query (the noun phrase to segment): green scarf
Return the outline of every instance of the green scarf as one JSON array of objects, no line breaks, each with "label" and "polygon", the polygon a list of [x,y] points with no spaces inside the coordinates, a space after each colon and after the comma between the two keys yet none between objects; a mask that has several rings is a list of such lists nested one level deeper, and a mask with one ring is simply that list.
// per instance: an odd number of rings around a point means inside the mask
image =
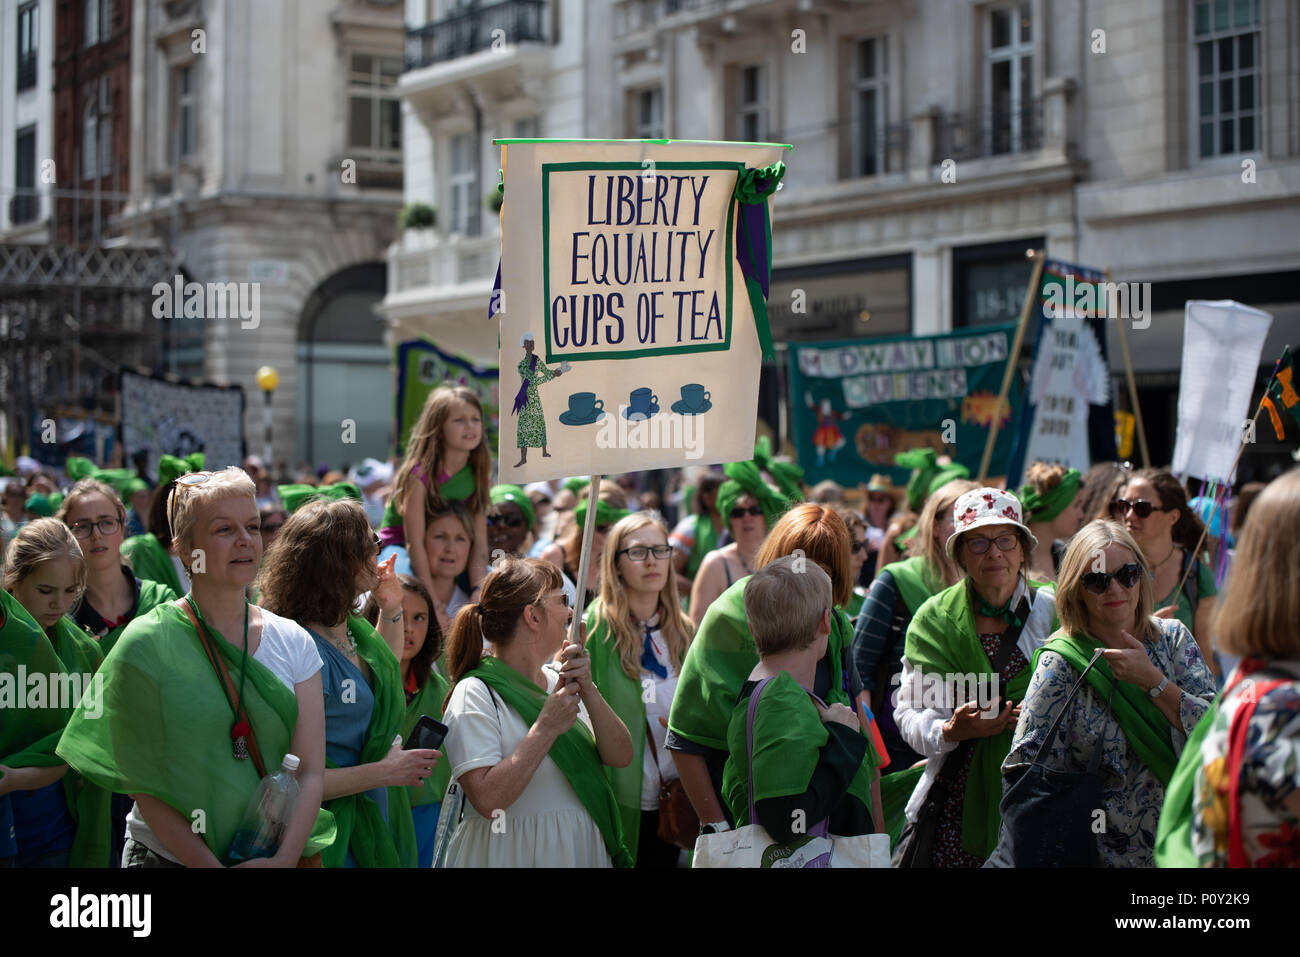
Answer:
[{"label": "green scarf", "polygon": [[716,548],[719,536],[709,515],[702,515],[696,514],[694,525],[694,540],[684,574],[689,578],[694,578],[704,558],[708,553]]},{"label": "green scarf", "polygon": [[[674,733],[698,744],[720,751],[728,751],[727,732],[740,690],[760,658],[749,629],[743,601],[744,589],[749,579],[747,575],[735,582],[710,605],[683,662],[670,713],[669,726]],[[855,630],[845,613],[837,608],[833,616],[827,654],[831,667],[832,686],[825,697],[828,703],[839,703],[857,709],[843,689],[843,650],[852,646]],[[879,764],[873,748],[868,748],[867,763]]]},{"label": "green scarf", "polygon": [[291,515],[307,502],[319,499],[329,501],[348,500],[363,501],[362,494],[355,484],[348,482],[341,482],[327,486],[314,486],[303,484],[279,485],[277,491],[286,511]]},{"label": "green scarf", "polygon": [[[235,759],[228,731],[234,717],[219,679],[186,613],[169,602],[130,622],[99,672],[103,677],[102,716],[89,716],[84,701],[73,715],[56,749],[59,756],[86,778],[110,793],[145,793],[165,803],[189,820],[213,853],[223,861],[260,777],[251,761]],[[268,774],[279,768],[290,747],[297,718],[297,697],[268,668],[249,656],[243,698],[245,712],[256,733]],[[334,838],[334,820],[322,810],[303,853],[306,857],[324,849]],[[232,679],[237,682],[243,654],[209,626],[212,643],[226,661]]]},{"label": "green scarf", "polygon": [[[1144,691],[1130,682],[1120,681],[1114,698],[1112,712],[1137,756],[1163,785],[1168,786],[1179,757],[1174,751],[1169,721]],[[1033,664],[1034,669],[1043,651],[1050,650],[1060,655],[1080,674],[1085,670],[1094,651],[1101,643],[1083,634],[1067,634],[1062,630],[1053,634],[1046,643],[1035,652]],[[1116,680],[1104,655],[1088,673],[1087,680],[1099,696],[1108,699]]]},{"label": "green scarf", "polygon": [[[417,860],[417,850],[409,799],[405,788],[388,788],[388,823],[378,804],[365,793],[353,794],[325,802],[337,823],[337,839],[323,854],[324,867],[344,867],[349,849],[358,867],[415,867]],[[365,764],[380,762],[387,755],[404,719],[406,707],[399,665],[390,648],[367,621],[354,615],[347,618],[347,627],[357,642],[357,656],[370,667],[373,678],[374,708],[359,762]],[[327,759],[327,768],[339,767]]]},{"label": "green scarf", "polygon": [[[803,793],[808,788],[819,759],[821,749],[829,739],[829,733],[807,691],[787,672],[783,672],[770,682],[757,706],[754,724],[754,802]],[[748,783],[750,767],[747,738],[748,698],[735,704],[728,725],[727,738],[730,755],[724,768],[723,796],[738,826],[750,824],[748,809]],[[863,760],[847,791],[871,809],[870,785],[873,774],[870,762]]]},{"label": "green scarf", "polygon": [[1051,522],[1073,501],[1078,491],[1081,477],[1078,470],[1072,468],[1066,471],[1059,484],[1051,490],[1040,495],[1032,484],[1027,483],[1020,488],[1016,494],[1022,504],[1027,525],[1030,522]]},{"label": "green scarf", "polygon": [[914,556],[888,565],[881,570],[889,572],[906,607],[910,619],[928,598],[945,588],[942,579],[931,567],[923,556]]},{"label": "green scarf", "polygon": [[1195,818],[1196,776],[1201,769],[1203,760],[1201,751],[1204,740],[1215,725],[1222,699],[1221,695],[1216,698],[1189,737],[1176,766],[1166,786],[1166,796],[1157,827],[1155,850],[1156,866],[1162,868],[1195,868],[1200,865],[1192,844]]},{"label": "green scarf", "polygon": [[[159,605],[174,601],[179,597],[170,587],[148,579],[139,579],[140,585],[137,603],[131,614],[131,621],[143,615]],[[99,647],[103,655],[107,656],[130,622],[109,629],[99,640]]]},{"label": "green scarf", "polygon": [[136,577],[153,581],[170,588],[178,596],[185,591],[182,587],[171,557],[166,548],[153,533],[146,533],[128,538],[120,546],[120,553],[128,559]]},{"label": "green scarf", "polygon": [[633,760],[624,768],[604,767],[621,814],[624,842],[634,862],[638,846],[647,722],[640,680],[630,677],[624,669],[615,645],[615,638],[607,623],[603,606],[598,597],[588,608],[585,618],[587,638],[586,647],[589,655],[592,680],[607,702],[629,730],[634,750]]},{"label": "green scarf", "polygon": [[772,477],[781,493],[793,503],[801,502],[804,498],[802,482],[803,469],[792,463],[776,461],[773,457],[770,438],[762,435],[755,444],[753,460],[756,465]]},{"label": "green scarf", "polygon": [[[406,706],[405,716],[400,732],[404,741],[410,735],[421,716],[426,715],[436,720],[442,721],[444,700],[450,689],[447,679],[435,670],[431,670],[428,678],[422,687]],[[400,790],[405,791],[411,807],[441,803],[452,775],[449,760],[445,755],[435,766],[432,774],[419,787],[389,788],[390,818],[394,791]]]},{"label": "green scarf", "polygon": [[725,464],[723,471],[729,478],[719,486],[716,502],[725,529],[729,525],[731,512],[737,500],[747,494],[756,498],[763,512],[767,528],[771,528],[785,511],[789,509],[791,503],[786,497],[763,481],[758,466],[752,461]]},{"label": "green scarf", "polygon": [[[593,735],[583,722],[578,721],[551,745],[548,755],[561,771],[600,830],[614,867],[631,867],[634,861],[624,845],[620,810],[604,772]],[[476,677],[492,688],[530,726],[538,720],[548,693],[495,657],[484,657],[478,667],[467,673],[464,677]]]},{"label": "green scarf", "polygon": [[[978,639],[973,610],[966,583],[962,581],[934,595],[921,606],[912,620],[906,636],[905,656],[919,673],[930,674],[940,681],[948,674],[975,675],[992,674],[992,664]],[[1001,765],[1011,748],[1013,730],[1008,728],[998,735],[977,739],[963,802],[963,849],[976,857],[987,858],[995,847],[1000,825],[999,804],[1002,792]],[[1002,698],[1019,703],[1023,700],[1032,672],[1028,666],[1004,684]]]},{"label": "green scarf", "polygon": [[197,452],[183,458],[181,458],[165,454],[160,457],[158,470],[159,474],[159,486],[165,486],[182,475],[203,470],[205,465],[205,453]]},{"label": "green scarf", "polygon": [[[613,524],[632,513],[628,510],[614,508],[604,501],[598,499],[596,509],[597,526]],[[581,529],[585,524],[588,507],[588,503],[586,499],[577,505],[574,511],[575,522]]]},{"label": "green scarf", "polygon": [[970,473],[967,467],[958,463],[941,466],[937,465],[937,454],[934,449],[917,449],[895,455],[895,462],[898,466],[914,469],[907,486],[907,496],[910,508],[915,512],[919,512],[929,496],[953,480],[961,478],[969,478]]},{"label": "green scarf", "polygon": [[468,463],[456,473],[448,478],[446,482],[437,485],[437,495],[445,502],[467,502],[476,492],[476,480],[472,465]]}]

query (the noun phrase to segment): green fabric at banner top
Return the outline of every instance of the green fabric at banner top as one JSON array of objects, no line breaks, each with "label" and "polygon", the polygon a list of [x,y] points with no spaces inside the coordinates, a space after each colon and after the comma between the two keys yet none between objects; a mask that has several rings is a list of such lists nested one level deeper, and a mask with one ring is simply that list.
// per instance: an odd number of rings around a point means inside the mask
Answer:
[{"label": "green fabric at banner top", "polygon": [[[790,407],[797,459],[805,469],[804,481],[811,485],[827,479],[855,488],[865,474],[887,474],[897,486],[906,484],[910,470],[896,466],[893,456],[906,450],[930,448],[977,474],[990,429],[1015,329],[1014,324],[975,327],[937,336],[842,340],[795,345],[790,348]],[[1022,390],[1014,376],[1003,415],[991,460],[990,475],[1000,475],[1011,454]]]}]

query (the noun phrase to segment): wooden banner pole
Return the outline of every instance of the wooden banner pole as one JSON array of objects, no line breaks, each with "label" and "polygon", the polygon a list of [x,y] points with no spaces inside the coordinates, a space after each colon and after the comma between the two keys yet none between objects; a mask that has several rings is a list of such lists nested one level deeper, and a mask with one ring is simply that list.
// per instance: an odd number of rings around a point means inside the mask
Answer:
[{"label": "wooden banner pole", "polygon": [[[1134,416],[1137,435],[1143,467],[1147,468],[1152,467],[1145,435],[1143,419],[1139,404],[1136,383],[1122,318],[1116,314],[1116,321],[1128,388]],[[1108,283],[1111,279],[1111,272],[1109,268],[1102,273]]]},{"label": "wooden banner pole", "polygon": [[568,641],[573,644],[579,644],[580,628],[586,603],[586,587],[591,556],[591,548],[597,521],[596,513],[599,505],[599,491],[602,475],[591,475],[588,491],[587,509],[582,538],[580,560],[576,585],[574,617],[570,624]]},{"label": "wooden banner pole", "polygon": [[1045,250],[1030,250],[1028,255],[1035,260],[1033,272],[1022,308],[997,401],[993,408],[991,427],[983,453],[977,481],[982,485],[987,475],[993,450],[999,430],[1001,409],[1008,396],[1012,378],[1015,373],[1030,311],[1039,296],[1041,277],[1045,262]]}]

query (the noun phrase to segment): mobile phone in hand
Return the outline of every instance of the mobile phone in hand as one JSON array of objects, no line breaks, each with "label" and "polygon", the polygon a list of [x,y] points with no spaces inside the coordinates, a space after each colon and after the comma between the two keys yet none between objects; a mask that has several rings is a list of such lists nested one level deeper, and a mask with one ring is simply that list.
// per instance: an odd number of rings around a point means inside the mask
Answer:
[{"label": "mobile phone in hand", "polygon": [[425,749],[439,749],[443,743],[449,727],[427,715],[422,715],[407,738],[402,750]]}]

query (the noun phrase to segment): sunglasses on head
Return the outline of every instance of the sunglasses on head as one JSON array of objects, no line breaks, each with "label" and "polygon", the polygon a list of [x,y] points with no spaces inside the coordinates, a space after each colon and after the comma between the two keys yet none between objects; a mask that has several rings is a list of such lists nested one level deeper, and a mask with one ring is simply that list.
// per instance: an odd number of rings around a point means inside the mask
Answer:
[{"label": "sunglasses on head", "polygon": [[1082,577],[1081,582],[1084,588],[1097,595],[1105,594],[1112,578],[1118,581],[1121,586],[1126,589],[1130,589],[1141,579],[1141,569],[1138,563],[1127,563],[1112,573],[1096,572],[1090,572]]},{"label": "sunglasses on head", "polygon": [[1110,505],[1110,514],[1114,517],[1124,517],[1131,511],[1142,519],[1148,518],[1153,511],[1169,511],[1173,507],[1164,507],[1145,500],[1129,501],[1125,499],[1116,499]]},{"label": "sunglasses on head", "polygon": [[209,471],[200,471],[186,474],[176,478],[171,496],[171,504],[169,520],[169,526],[174,529],[176,509],[181,491],[186,488],[194,487],[205,483],[212,478],[213,473]]},{"label": "sunglasses on head", "polygon": [[731,510],[730,515],[730,519],[739,519],[747,516],[761,517],[763,513],[761,506],[756,505],[746,508],[736,507]]}]

